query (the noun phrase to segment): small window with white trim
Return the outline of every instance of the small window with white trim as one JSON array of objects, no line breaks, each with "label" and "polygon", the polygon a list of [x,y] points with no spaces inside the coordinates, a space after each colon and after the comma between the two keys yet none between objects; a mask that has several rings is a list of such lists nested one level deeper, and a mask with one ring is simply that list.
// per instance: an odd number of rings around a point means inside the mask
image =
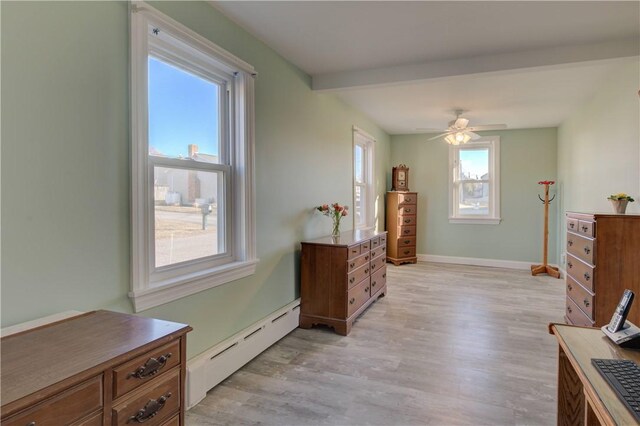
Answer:
[{"label": "small window with white trim", "polygon": [[255,213],[253,209],[253,67],[144,3],[136,2],[132,8],[131,26],[132,100],[132,227],[133,234],[132,289],[130,294],[137,312],[252,274],[257,262],[255,251]]},{"label": "small window with white trim", "polygon": [[460,145],[450,145],[449,178],[450,196],[449,219],[450,223],[498,224],[500,220],[500,196],[499,173],[500,162],[499,155],[499,144],[501,139],[497,136],[483,138]]},{"label": "small window with white trim", "polygon": [[374,179],[375,149],[374,151],[375,140],[369,135],[360,129],[354,128],[353,134],[354,156],[354,225],[355,229],[372,229],[375,225],[375,194]]}]

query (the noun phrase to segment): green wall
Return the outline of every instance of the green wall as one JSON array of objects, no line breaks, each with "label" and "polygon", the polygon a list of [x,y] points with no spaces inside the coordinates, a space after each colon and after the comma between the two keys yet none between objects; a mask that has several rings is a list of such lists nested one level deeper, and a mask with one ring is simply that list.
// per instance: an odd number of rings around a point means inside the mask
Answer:
[{"label": "green wall", "polygon": [[564,212],[569,211],[600,212],[610,213],[614,211],[607,198],[611,193],[625,192],[633,196],[637,201],[627,206],[627,213],[640,213],[640,104],[638,95],[640,72],[640,63],[638,57],[625,61],[606,77],[592,98],[575,112],[558,128],[558,173],[561,195],[559,246],[565,248],[564,223]]},{"label": "green wall", "polygon": [[[2,327],[61,311],[104,309],[129,312],[133,309],[127,296],[130,280],[130,183],[128,14],[126,2],[1,2],[2,96],[2,278]],[[312,206],[333,201],[352,204],[352,125],[356,125],[376,137],[378,197],[383,201],[390,148],[389,137],[372,122],[331,95],[311,92],[309,77],[204,2],[157,2],[152,5],[254,66],[259,74],[256,85],[257,238],[260,263],[255,275],[146,311],[142,314],[191,324],[195,328],[189,337],[188,349],[190,358],[299,297],[297,255],[300,240],[330,233],[330,220],[313,213]],[[384,227],[384,209],[381,201],[379,227]],[[351,228],[351,220],[343,228]]]},{"label": "green wall", "polygon": [[[543,193],[537,182],[541,180],[556,180],[556,128],[539,129],[513,130],[486,132],[482,134],[500,136],[501,216],[503,221],[498,225],[451,224],[448,220],[448,176],[449,146],[441,139],[428,141],[429,135],[392,135],[392,165],[403,163],[410,167],[410,189],[419,193],[418,241],[417,252],[421,254],[534,262],[542,259],[543,218],[543,207],[536,194]],[[556,239],[550,234],[550,261],[556,259]],[[556,203],[552,203],[550,209],[551,231],[555,230]]]}]

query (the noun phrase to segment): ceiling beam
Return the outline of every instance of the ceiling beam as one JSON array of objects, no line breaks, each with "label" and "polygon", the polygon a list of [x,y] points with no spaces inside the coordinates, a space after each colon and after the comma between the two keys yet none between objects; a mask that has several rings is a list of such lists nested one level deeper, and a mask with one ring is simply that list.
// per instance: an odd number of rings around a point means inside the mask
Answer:
[{"label": "ceiling beam", "polygon": [[547,66],[562,65],[583,62],[636,56],[640,55],[640,40],[636,37],[592,44],[568,45],[551,48],[473,57],[432,62],[402,65],[362,70],[318,74],[312,76],[312,88],[316,91],[327,91],[395,84],[458,76]]}]

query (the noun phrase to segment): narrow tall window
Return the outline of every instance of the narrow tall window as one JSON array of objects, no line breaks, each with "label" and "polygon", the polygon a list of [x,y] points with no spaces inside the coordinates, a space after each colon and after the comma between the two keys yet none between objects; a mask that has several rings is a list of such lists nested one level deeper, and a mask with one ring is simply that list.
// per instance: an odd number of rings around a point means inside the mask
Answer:
[{"label": "narrow tall window", "polygon": [[500,220],[499,163],[499,137],[487,137],[461,145],[450,145],[450,164],[449,171],[450,199],[449,218],[451,223],[459,223],[498,224]]},{"label": "narrow tall window", "polygon": [[372,229],[375,225],[375,198],[374,175],[375,153],[374,148],[375,140],[360,129],[354,128],[353,136],[354,144],[354,229]]},{"label": "narrow tall window", "polygon": [[253,68],[190,30],[143,3],[132,6],[131,30],[132,54],[132,182],[133,274],[131,295],[137,312],[253,273],[255,269],[255,214],[253,210]]}]

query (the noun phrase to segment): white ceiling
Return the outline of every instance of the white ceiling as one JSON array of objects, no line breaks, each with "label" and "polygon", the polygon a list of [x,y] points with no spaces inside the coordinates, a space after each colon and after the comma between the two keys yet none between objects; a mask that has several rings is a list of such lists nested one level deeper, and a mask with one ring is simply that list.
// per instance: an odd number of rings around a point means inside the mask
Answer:
[{"label": "white ceiling", "polygon": [[[458,107],[471,111],[466,115],[474,124],[505,123],[511,128],[556,126],[592,93],[597,84],[617,62],[611,58],[637,55],[640,36],[640,2],[590,1],[495,2],[307,1],[290,2],[216,1],[212,5],[313,77],[315,89],[331,90],[347,102],[367,114],[390,134],[413,133],[417,127],[443,127],[452,117],[451,110]],[[617,41],[626,41],[626,47],[618,48]]]}]

